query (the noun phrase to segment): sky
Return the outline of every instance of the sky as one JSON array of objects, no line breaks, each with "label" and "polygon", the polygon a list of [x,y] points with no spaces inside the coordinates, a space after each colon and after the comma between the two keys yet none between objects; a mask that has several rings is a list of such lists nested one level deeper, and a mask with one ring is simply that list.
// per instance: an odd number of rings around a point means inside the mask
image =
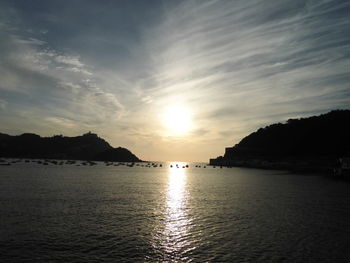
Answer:
[{"label": "sky", "polygon": [[146,1],[78,0],[67,1],[55,0],[0,0],[0,132],[16,135],[26,132],[36,133],[42,136],[63,135],[76,136],[90,131],[99,135],[115,147],[126,147],[143,160],[176,161],[207,161],[224,153],[224,148],[235,145],[244,137],[260,127],[289,119],[321,114],[334,109],[350,109],[350,1],[324,0],[270,0],[202,1],[150,0]]}]

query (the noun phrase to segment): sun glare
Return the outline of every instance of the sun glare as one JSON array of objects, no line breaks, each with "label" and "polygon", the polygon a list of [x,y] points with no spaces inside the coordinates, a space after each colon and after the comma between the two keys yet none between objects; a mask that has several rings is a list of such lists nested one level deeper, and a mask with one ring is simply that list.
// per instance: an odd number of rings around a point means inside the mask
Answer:
[{"label": "sun glare", "polygon": [[179,105],[174,105],[176,106],[171,106],[165,110],[164,114],[163,115],[163,123],[167,130],[167,135],[184,135],[190,131],[192,127],[192,118],[191,113],[185,106]]}]

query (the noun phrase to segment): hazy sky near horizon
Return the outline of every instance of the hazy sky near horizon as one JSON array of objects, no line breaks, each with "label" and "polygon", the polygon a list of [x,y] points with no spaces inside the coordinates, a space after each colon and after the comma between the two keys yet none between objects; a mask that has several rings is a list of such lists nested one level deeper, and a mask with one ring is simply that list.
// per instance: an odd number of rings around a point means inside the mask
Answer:
[{"label": "hazy sky near horizon", "polygon": [[[0,0],[0,112],[1,132],[14,135],[30,131],[47,137],[56,134],[75,136],[92,130],[115,146],[126,147],[143,160],[204,161],[223,154],[224,147],[232,146],[245,136],[260,127],[276,122],[323,113],[333,109],[350,108],[350,1],[323,0],[301,1],[296,0],[206,1],[190,1],[152,0],[146,1],[78,0],[68,1],[52,0],[48,1]],[[179,134],[171,130],[177,121],[187,129]],[[185,124],[174,115],[178,109]]]}]

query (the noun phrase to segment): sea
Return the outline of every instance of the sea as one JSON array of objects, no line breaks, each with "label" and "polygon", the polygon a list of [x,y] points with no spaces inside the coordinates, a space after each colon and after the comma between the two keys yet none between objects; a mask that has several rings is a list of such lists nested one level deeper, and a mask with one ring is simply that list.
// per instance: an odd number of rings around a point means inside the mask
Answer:
[{"label": "sea", "polygon": [[298,174],[285,171],[214,167],[201,163],[142,163],[133,165],[124,163],[98,163],[66,162],[46,165],[28,160],[18,160],[8,166],[0,165],[0,262],[194,262],[350,262],[350,182],[341,180],[335,180],[329,176],[318,174]]}]

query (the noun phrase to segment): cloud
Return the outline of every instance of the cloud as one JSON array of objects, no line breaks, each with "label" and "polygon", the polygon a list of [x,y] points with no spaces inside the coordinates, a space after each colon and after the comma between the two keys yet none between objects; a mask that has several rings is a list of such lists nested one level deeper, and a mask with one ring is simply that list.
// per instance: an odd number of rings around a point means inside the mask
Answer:
[{"label": "cloud", "polygon": [[[22,114],[26,115],[35,122],[39,122],[43,120],[59,125],[63,129],[67,127],[71,127],[72,123],[89,126],[117,120],[122,114],[124,108],[115,94],[106,91],[96,78],[90,67],[83,63],[78,55],[67,54],[54,50],[47,42],[29,37],[19,36],[22,30],[7,28],[1,31],[1,37],[4,41],[0,45],[2,49],[0,53],[0,74],[2,78],[0,85],[0,95],[4,98],[1,108],[5,107],[5,100],[10,103],[7,109],[7,115],[17,116]],[[69,120],[69,126],[65,120]]]},{"label": "cloud", "polygon": [[[2,112],[0,117],[6,129],[19,129],[18,119],[23,125],[23,129],[36,126],[39,132],[60,127],[72,131],[95,130],[113,141],[134,145],[144,154],[148,151],[159,152],[160,158],[165,158],[168,149],[179,149],[178,153],[172,153],[171,157],[178,155],[189,157],[190,153],[203,160],[212,155],[219,155],[223,148],[238,142],[242,137],[262,126],[278,121],[322,113],[335,108],[349,108],[350,50],[349,18],[350,2],[338,0],[294,1],[254,0],[250,1],[155,1],[144,3],[119,2],[103,3],[84,0],[84,9],[78,8],[83,2],[79,1],[62,5],[55,1],[34,4],[33,8],[11,1],[3,1],[1,5],[0,34],[0,93]],[[165,137],[160,116],[163,110],[173,104],[181,104],[192,110],[194,125],[192,135],[175,138]],[[191,142],[191,151],[184,153],[179,150],[188,148]]]},{"label": "cloud", "polygon": [[[289,117],[294,111],[301,115],[311,112],[322,112],[337,107],[350,107],[343,99],[344,90],[348,90],[350,61],[350,37],[347,33],[350,21],[343,11],[350,8],[350,3],[338,1],[285,1],[281,2],[269,1],[230,1],[232,2],[208,1],[199,3],[195,1],[186,1],[165,15],[163,23],[151,33],[148,46],[154,62],[153,86],[148,92],[159,100],[169,101],[168,98],[185,99],[193,108],[198,109],[198,115],[205,125],[221,123],[217,130],[228,125],[233,128],[248,119],[245,123],[247,131],[263,120],[267,123],[275,121],[277,111],[280,119]],[[226,123],[230,118],[232,123]]]},{"label": "cloud", "polygon": [[78,56],[71,56],[57,55],[53,55],[55,60],[59,63],[65,64],[67,65],[74,66],[76,68],[80,68],[84,67],[84,64],[80,61]]},{"label": "cloud", "polygon": [[14,43],[18,44],[31,45],[40,45],[38,46],[46,44],[46,42],[35,38],[29,37],[31,38],[25,39],[18,37],[12,36],[14,39]]},{"label": "cloud", "polygon": [[5,100],[0,99],[0,110],[5,110],[7,103]]}]

